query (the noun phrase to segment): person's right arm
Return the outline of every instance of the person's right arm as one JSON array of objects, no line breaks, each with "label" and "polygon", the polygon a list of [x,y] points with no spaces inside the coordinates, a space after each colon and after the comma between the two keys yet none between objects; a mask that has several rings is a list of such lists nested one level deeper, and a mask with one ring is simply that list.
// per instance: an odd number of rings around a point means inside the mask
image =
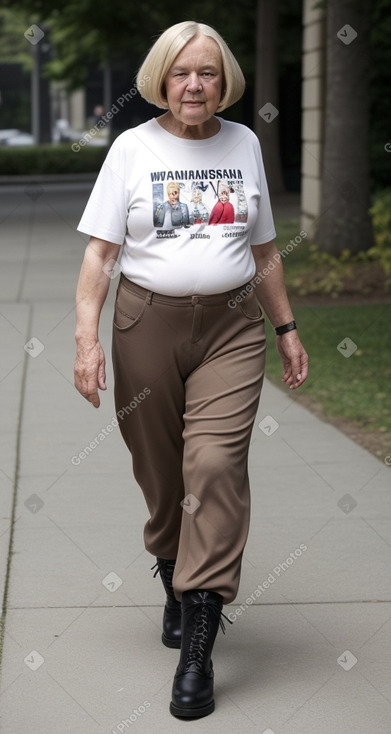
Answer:
[{"label": "person's right arm", "polygon": [[[106,390],[105,356],[99,341],[98,331],[100,314],[108,292],[110,281],[109,273],[110,269],[110,260],[116,260],[119,252],[119,245],[96,238],[91,237],[86,249],[80,273],[76,295],[76,329],[75,336],[77,348],[74,372],[75,387],[95,408],[99,407],[100,403],[98,389]],[[102,268],[107,264],[106,273]]]}]

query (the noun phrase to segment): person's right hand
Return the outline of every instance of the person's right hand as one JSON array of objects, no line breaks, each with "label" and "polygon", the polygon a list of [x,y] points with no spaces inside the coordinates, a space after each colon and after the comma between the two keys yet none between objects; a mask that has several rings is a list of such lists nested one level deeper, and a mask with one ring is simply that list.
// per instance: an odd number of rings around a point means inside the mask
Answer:
[{"label": "person's right hand", "polygon": [[98,388],[102,390],[106,390],[105,356],[99,341],[80,340],[77,344],[77,351],[74,369],[74,383],[76,388],[94,407],[98,408],[100,404],[100,400],[98,392]]}]

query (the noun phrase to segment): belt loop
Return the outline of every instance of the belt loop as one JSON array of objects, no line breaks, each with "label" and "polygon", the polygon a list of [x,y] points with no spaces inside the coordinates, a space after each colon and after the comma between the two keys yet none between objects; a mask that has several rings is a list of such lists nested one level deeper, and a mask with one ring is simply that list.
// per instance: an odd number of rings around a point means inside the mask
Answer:
[{"label": "belt loop", "polygon": [[199,299],[198,296],[192,296],[192,304],[193,306],[197,304],[198,304]]},{"label": "belt loop", "polygon": [[146,298],[146,302],[149,306],[151,304],[152,300],[153,293],[152,291],[148,291]]}]

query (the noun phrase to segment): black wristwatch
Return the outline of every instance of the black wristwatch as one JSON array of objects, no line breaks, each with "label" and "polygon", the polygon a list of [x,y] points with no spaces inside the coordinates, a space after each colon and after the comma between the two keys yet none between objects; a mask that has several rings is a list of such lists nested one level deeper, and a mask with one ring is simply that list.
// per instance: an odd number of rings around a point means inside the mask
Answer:
[{"label": "black wristwatch", "polygon": [[275,328],[275,331],[276,335],[282,335],[290,331],[298,329],[297,328],[296,323],[294,320],[285,324]]}]

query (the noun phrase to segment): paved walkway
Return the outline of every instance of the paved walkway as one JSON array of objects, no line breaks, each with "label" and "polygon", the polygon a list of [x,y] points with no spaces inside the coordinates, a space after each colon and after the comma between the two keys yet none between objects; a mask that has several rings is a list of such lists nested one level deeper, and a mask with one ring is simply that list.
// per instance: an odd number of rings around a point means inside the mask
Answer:
[{"label": "paved walkway", "polygon": [[[115,734],[131,729],[146,734],[153,732],[260,732],[264,734],[389,734],[391,730],[391,530],[390,469],[345,436],[295,403],[293,396],[266,383],[251,443],[252,522],[237,601],[224,609],[234,623],[217,638],[214,656],[216,675],[216,712],[206,719],[190,722],[173,719],[168,712],[172,679],[179,652],[164,648],[160,641],[163,592],[159,579],[152,579],[153,558],[143,550],[142,528],[147,516],[143,498],[132,477],[129,457],[117,430],[110,430],[114,416],[111,369],[101,408],[97,412],[78,395],[73,386],[74,332],[74,293],[85,239],[74,230],[88,194],[87,184],[42,184],[1,189],[2,241],[0,279],[2,354],[0,373],[1,412],[0,509],[1,596],[5,604],[5,625],[0,704],[3,734]],[[102,319],[101,338],[109,355],[114,279]],[[95,438],[96,448],[87,455],[83,451]]]}]

